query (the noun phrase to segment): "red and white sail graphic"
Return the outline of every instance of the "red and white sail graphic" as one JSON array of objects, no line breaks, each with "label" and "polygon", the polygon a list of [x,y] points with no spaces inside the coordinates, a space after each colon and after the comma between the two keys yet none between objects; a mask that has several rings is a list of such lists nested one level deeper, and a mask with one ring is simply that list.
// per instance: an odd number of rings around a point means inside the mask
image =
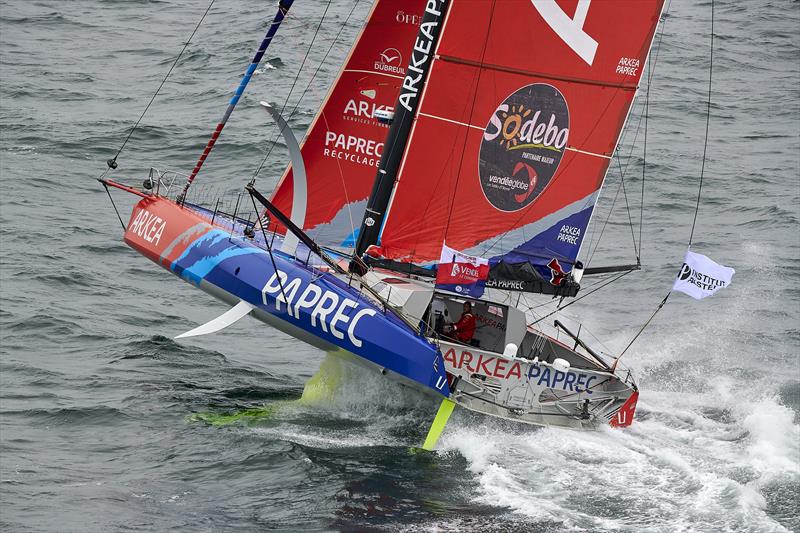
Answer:
[{"label": "red and white sail graphic", "polygon": [[[307,214],[303,228],[310,231],[320,243],[334,245],[345,244],[359,224],[374,181],[388,127],[373,117],[376,110],[392,110],[395,105],[424,7],[424,0],[409,0],[402,3],[390,0],[377,0],[338,77],[334,83],[310,128],[301,146],[308,182]],[[292,212],[292,169],[288,167],[271,197],[273,202],[284,213]]]},{"label": "red and white sail graphic", "polygon": [[567,272],[574,263],[600,188],[639,83],[664,0],[531,0],[451,1],[440,40],[379,244],[384,257],[420,263],[437,259],[446,236],[447,244],[472,254],[515,263],[531,263],[549,277],[548,263],[556,258]]}]

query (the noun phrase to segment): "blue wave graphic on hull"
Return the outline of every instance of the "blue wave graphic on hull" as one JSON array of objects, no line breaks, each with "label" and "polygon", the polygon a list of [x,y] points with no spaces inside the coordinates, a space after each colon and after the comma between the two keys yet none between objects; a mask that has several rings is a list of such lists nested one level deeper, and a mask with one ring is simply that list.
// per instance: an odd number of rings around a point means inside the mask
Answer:
[{"label": "blue wave graphic on hull", "polygon": [[264,250],[254,247],[241,247],[237,245],[228,233],[218,230],[212,230],[195,241],[172,263],[170,269],[183,279],[198,286],[201,280],[223,261],[230,258],[244,255],[257,254],[265,254]]}]

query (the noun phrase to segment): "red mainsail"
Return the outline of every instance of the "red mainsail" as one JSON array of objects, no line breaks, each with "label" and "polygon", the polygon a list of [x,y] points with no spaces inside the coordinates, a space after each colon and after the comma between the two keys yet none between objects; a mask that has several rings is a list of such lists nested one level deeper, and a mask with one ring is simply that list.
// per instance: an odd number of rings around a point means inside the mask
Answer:
[{"label": "red mainsail", "polygon": [[636,92],[663,5],[663,0],[521,0],[451,1],[441,35],[378,245],[380,254],[391,259],[420,263],[437,260],[445,238],[449,246],[507,264],[531,264],[543,277],[551,273],[547,266],[554,258],[568,272],[575,261],[599,191]]},{"label": "red mainsail", "polygon": [[[377,0],[358,38],[311,126],[301,146],[308,182],[307,214],[303,227],[321,244],[352,246],[353,230],[359,226],[375,176],[388,128],[373,117],[376,110],[391,111],[396,103],[424,6],[424,0],[408,0],[401,2],[390,0]],[[291,212],[293,192],[292,171],[289,166],[272,194],[272,202],[284,213]]]}]

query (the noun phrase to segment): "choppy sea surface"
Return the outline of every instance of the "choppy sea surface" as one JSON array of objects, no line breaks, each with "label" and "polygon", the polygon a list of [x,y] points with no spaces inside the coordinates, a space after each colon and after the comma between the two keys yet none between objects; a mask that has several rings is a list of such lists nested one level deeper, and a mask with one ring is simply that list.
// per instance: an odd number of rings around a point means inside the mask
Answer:
[{"label": "choppy sea surface", "polygon": [[[207,5],[203,0],[0,1],[0,527],[5,531],[241,530],[486,531],[800,531],[800,3],[791,1],[715,2],[714,92],[704,187],[693,248],[737,270],[732,286],[703,302],[675,294],[624,359],[640,380],[641,396],[636,423],[628,429],[588,433],[514,426],[456,410],[435,453],[417,453],[436,404],[360,370],[345,368],[342,385],[330,401],[297,403],[306,380],[315,373],[325,355],[249,318],[215,335],[178,343],[172,337],[221,313],[222,306],[126,248],[107,195],[94,179],[103,172]],[[667,14],[649,100],[642,269],[561,311],[562,320],[579,320],[612,354],[620,351],[665,294],[682,259],[691,225],[703,146],[711,3],[674,0]],[[140,179],[151,165],[186,172],[192,168],[273,13],[273,2],[218,0],[122,155],[115,176]],[[224,189],[242,186],[249,179],[276,132],[257,105],[258,99],[284,103],[327,2],[297,2],[200,177]],[[644,127],[638,122],[644,100],[639,98],[600,201],[593,238],[610,218],[592,264],[630,261],[633,255],[624,195],[616,197],[622,170],[637,240]],[[293,108],[329,47],[331,51],[290,120],[297,133],[305,131],[368,11],[364,0],[348,20],[352,0],[333,0],[289,101]],[[270,190],[289,158],[280,144],[259,176],[261,189]],[[132,201],[116,195],[125,219]]]}]

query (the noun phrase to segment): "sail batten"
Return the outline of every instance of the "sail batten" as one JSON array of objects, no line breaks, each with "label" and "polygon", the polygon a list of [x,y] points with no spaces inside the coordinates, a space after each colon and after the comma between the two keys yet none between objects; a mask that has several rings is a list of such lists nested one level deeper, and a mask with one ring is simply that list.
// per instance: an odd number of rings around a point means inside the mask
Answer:
[{"label": "sail batten", "polygon": [[494,64],[484,63],[452,56],[437,56],[437,59],[444,61],[481,68],[487,70],[494,70],[500,72],[505,72],[544,79],[549,79],[555,81],[562,81],[578,83],[584,83],[598,86],[611,87],[635,91],[638,87],[625,83],[613,83],[567,76],[558,76],[540,71],[526,70]]}]

